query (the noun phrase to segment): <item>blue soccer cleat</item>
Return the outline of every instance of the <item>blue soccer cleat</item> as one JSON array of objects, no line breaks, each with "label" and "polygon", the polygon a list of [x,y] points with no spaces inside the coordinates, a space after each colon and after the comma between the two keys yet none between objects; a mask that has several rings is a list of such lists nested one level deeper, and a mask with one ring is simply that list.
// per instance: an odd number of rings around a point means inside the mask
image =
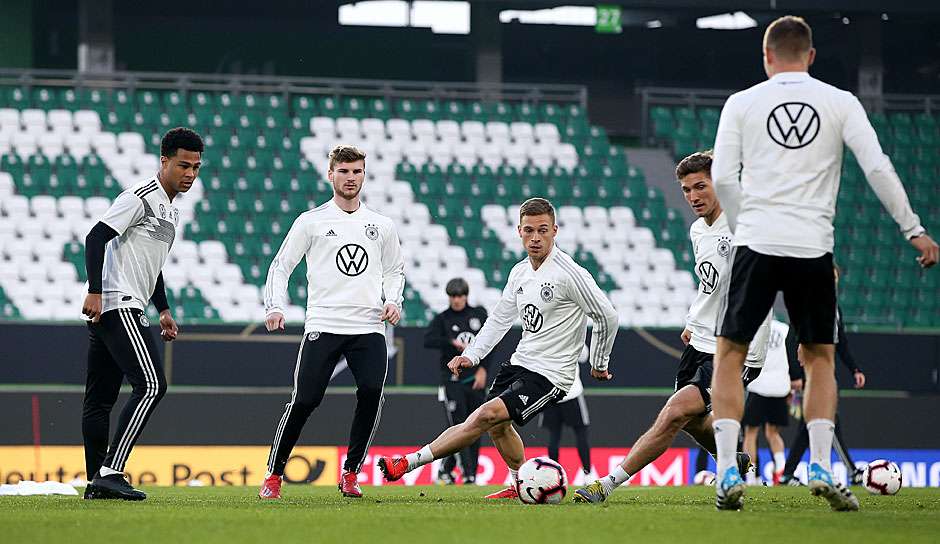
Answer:
[{"label": "blue soccer cleat", "polygon": [[743,496],[746,489],[746,484],[742,478],[739,470],[735,465],[725,470],[724,474],[716,480],[716,500],[715,505],[718,510],[740,510],[743,506]]},{"label": "blue soccer cleat", "polygon": [[821,496],[827,500],[834,511],[855,511],[859,510],[859,504],[858,500],[850,490],[840,482],[834,482],[830,472],[821,467],[818,463],[811,463],[808,472],[808,485],[813,496]]}]

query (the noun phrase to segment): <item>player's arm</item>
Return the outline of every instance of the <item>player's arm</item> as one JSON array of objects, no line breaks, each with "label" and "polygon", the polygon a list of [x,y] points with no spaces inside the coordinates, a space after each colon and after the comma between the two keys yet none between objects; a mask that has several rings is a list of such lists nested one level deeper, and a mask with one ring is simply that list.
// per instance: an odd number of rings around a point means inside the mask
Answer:
[{"label": "player's arm", "polygon": [[401,246],[395,225],[392,223],[382,245],[383,289],[385,304],[381,320],[387,320],[391,325],[396,325],[401,317],[401,310],[403,299],[403,291],[405,282],[404,271],[404,263],[401,251]]},{"label": "player's arm", "polygon": [[[685,319],[686,324],[683,330],[680,334],[680,338],[684,346],[688,346],[691,342],[692,334],[689,324],[691,316],[691,305]],[[690,225],[689,232],[689,238],[693,256],[696,245],[696,235],[694,227]],[[696,286],[698,297],[698,286]],[[694,274],[692,278],[695,278]]]},{"label": "player's arm", "polygon": [[609,359],[619,326],[619,318],[615,308],[590,274],[582,268],[575,271],[578,273],[569,276],[570,285],[569,290],[572,300],[593,320],[591,348],[589,359],[591,367],[591,375],[595,378],[601,380],[609,380],[614,377],[608,371]]},{"label": "player's arm", "polygon": [[100,318],[102,306],[101,298],[102,288],[102,273],[106,246],[109,241],[121,235],[132,225],[137,224],[144,216],[142,200],[131,191],[127,191],[118,196],[100,220],[93,227],[86,237],[85,242],[85,257],[86,275],[88,279],[88,293],[83,304],[82,313],[95,322]]},{"label": "player's arm", "polygon": [[268,331],[283,330],[285,326],[284,311],[289,303],[288,292],[289,277],[310,246],[311,240],[307,233],[306,225],[303,216],[296,219],[270,264],[264,290],[264,301],[266,316],[265,323]]},{"label": "player's arm", "polygon": [[855,388],[863,388],[866,381],[866,377],[854,358],[850,350],[842,318],[841,308],[839,308],[837,315],[837,328],[838,342],[836,345],[836,352],[837,358],[853,373],[854,385]]},{"label": "player's arm", "polygon": [[150,298],[160,316],[159,321],[161,329],[161,337],[167,342],[172,341],[177,337],[178,331],[178,327],[171,314],[166,293],[164,279],[161,271],[158,275],[153,293]]},{"label": "player's arm", "polygon": [[773,317],[773,311],[771,310],[759,328],[749,345],[745,364],[751,366],[761,366],[766,359]]},{"label": "player's arm", "polygon": [[940,250],[935,242],[928,236],[917,215],[913,212],[906,192],[888,156],[884,154],[875,132],[861,104],[856,97],[850,95],[847,106],[848,112],[843,127],[843,139],[855,156],[869,183],[881,202],[898,225],[902,233],[921,254],[917,259],[923,268],[927,268],[937,263]]},{"label": "player's arm", "polygon": [[712,161],[712,181],[715,186],[715,192],[721,205],[722,210],[728,218],[728,226],[733,233],[738,221],[738,211],[741,206],[741,185],[739,181],[742,155],[741,116],[738,110],[738,101],[733,94],[727,101],[721,111],[721,116],[718,121],[718,131],[715,137],[715,144],[714,157]]},{"label": "player's arm", "polygon": [[[492,365],[493,357],[492,352],[482,359],[476,370],[475,379],[472,388],[476,390],[481,390],[485,388],[489,371]],[[480,318],[482,323],[485,323],[487,319],[487,313],[485,309],[481,307],[479,310],[481,315]]]},{"label": "player's arm", "polygon": [[795,327],[791,325],[788,331],[787,337],[785,339],[785,347],[788,363],[788,371],[792,388],[796,390],[801,390],[804,376],[804,372],[798,357],[798,344],[796,336],[796,331]]},{"label": "player's arm", "polygon": [[448,365],[453,374],[459,375],[461,369],[479,365],[482,359],[486,357],[505,335],[511,327],[517,315],[515,275],[511,273],[503,292],[501,298],[471,344],[463,351],[462,355],[453,358]]}]

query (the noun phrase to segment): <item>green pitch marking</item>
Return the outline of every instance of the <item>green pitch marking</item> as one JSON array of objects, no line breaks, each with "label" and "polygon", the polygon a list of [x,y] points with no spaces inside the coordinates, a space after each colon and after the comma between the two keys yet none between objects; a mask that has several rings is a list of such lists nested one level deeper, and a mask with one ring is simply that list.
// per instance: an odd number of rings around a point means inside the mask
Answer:
[{"label": "green pitch marking", "polygon": [[858,513],[831,513],[823,501],[810,496],[805,488],[749,488],[744,512],[715,512],[713,489],[704,487],[668,488],[621,488],[603,505],[574,504],[568,499],[558,506],[527,506],[514,501],[494,501],[481,498],[496,487],[365,487],[363,499],[343,499],[335,488],[285,485],[280,501],[260,501],[255,487],[196,488],[144,488],[151,495],[145,502],[84,501],[76,497],[0,497],[0,520],[4,542],[57,542],[238,543],[242,542],[365,543],[532,542],[543,543],[608,542],[627,543],[785,543],[894,542],[906,544],[936,542],[940,531],[940,489],[904,489],[895,497],[873,496],[858,488],[862,511]]}]

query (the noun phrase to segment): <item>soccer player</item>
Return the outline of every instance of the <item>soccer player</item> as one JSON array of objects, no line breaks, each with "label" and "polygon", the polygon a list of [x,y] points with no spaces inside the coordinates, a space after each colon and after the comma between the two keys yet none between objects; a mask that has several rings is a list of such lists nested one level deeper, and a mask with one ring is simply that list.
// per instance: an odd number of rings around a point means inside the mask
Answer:
[{"label": "soccer player", "polygon": [[[168,305],[161,269],[175,238],[180,212],[171,202],[177,195],[190,189],[199,171],[204,144],[196,133],[186,128],[174,128],[165,134],[161,143],[160,167],[156,175],[122,192],[88,234],[85,241],[85,256],[88,287],[82,310],[89,330],[86,385],[82,416],[82,428],[88,484],[84,493],[84,499],[144,500],[146,494],[132,487],[124,478],[124,467],[136,442],[167,387],[164,371],[145,311],[148,301],[152,301],[158,311],[162,339],[168,343],[176,338],[178,329]],[[109,448],[109,417],[125,377],[132,386],[132,392],[122,410]]]},{"label": "soccer player", "polygon": [[[429,325],[424,341],[426,347],[440,350],[441,385],[438,398],[443,403],[448,425],[452,426],[461,423],[484,402],[489,358],[488,356],[471,376],[463,378],[453,375],[447,367],[448,362],[463,351],[472,341],[485,323],[487,316],[486,309],[468,305],[469,286],[463,278],[453,278],[446,284],[445,291],[449,299],[449,308],[435,316]],[[453,472],[459,456],[464,484],[475,483],[480,442],[478,440],[460,452],[443,460],[438,473],[438,483],[455,484]]]},{"label": "soccer player", "polygon": [[268,461],[267,474],[258,496],[264,499],[278,499],[285,466],[309,416],[322,400],[334,368],[341,357],[345,357],[357,385],[357,403],[350,433],[348,453],[338,488],[345,497],[360,498],[362,494],[357,477],[379,423],[388,361],[384,320],[393,325],[399,321],[404,283],[403,262],[397,231],[393,221],[362,204],[359,197],[365,178],[365,153],[352,145],[338,145],[329,154],[328,178],[333,187],[334,196],[330,201],[300,215],[293,224],[270,266],[264,290],[265,324],[269,333],[285,328],[284,308],[289,304],[287,291],[289,277],[301,258],[306,258],[307,268],[308,296],[304,333],[296,360],[292,394],[276,430]]},{"label": "soccer player", "polygon": [[769,24],[763,39],[764,67],[769,79],[730,97],[722,110],[715,143],[713,172],[716,189],[735,237],[732,271],[716,332],[718,339],[713,381],[714,424],[718,455],[718,476],[716,480],[716,505],[718,509],[741,509],[745,487],[734,458],[743,405],[740,374],[747,347],[779,291],[783,291],[788,313],[804,355],[807,386],[804,406],[810,442],[809,488],[814,495],[824,497],[835,510],[858,510],[858,501],[845,486],[832,480],[829,458],[837,400],[833,358],[836,339],[836,292],[832,273],[833,223],[844,144],[852,150],[873,189],[915,249],[921,252],[916,261],[926,269],[938,261],[938,246],[925,232],[888,157],[883,152],[861,104],[853,95],[812,78],[807,72],[815,57],[809,25],[800,17],[784,16]]},{"label": "soccer player", "polygon": [[518,316],[523,326],[522,338],[510,360],[502,364],[488,393],[487,402],[471,414],[464,423],[451,427],[429,444],[405,456],[382,457],[377,462],[388,481],[396,481],[410,471],[469,446],[487,432],[509,468],[513,483],[508,489],[492,494],[488,498],[517,498],[518,469],[525,460],[523,441],[511,423],[524,426],[549,405],[563,398],[574,382],[579,357],[585,338],[588,316],[594,321],[590,357],[592,377],[602,381],[613,378],[608,369],[609,357],[618,327],[618,318],[613,306],[588,272],[553,243],[558,230],[553,205],[543,198],[531,198],[520,206],[520,223],[517,229],[528,256],[511,269],[501,300],[471,345],[447,364],[451,372],[458,376],[462,370],[477,366],[502,338]]},{"label": "soccer player", "polygon": [[[747,395],[742,423],[745,427],[743,449],[758,466],[757,455],[758,433],[763,425],[765,437],[773,456],[774,467],[772,483],[778,485],[783,474],[785,462],[784,441],[780,434],[780,428],[789,425],[789,408],[788,399],[791,389],[786,344],[786,339],[790,326],[774,319],[771,323],[770,335],[767,344],[767,355],[760,375],[747,386]],[[759,470],[754,473],[748,472],[746,481],[750,485],[761,484]]]},{"label": "soccer player", "polygon": [[[650,429],[637,440],[622,463],[607,476],[575,492],[573,499],[577,502],[601,503],[619,486],[665,452],[680,430],[684,430],[713,456],[716,452],[714,436],[711,426],[711,374],[716,341],[713,333],[719,306],[719,287],[727,278],[730,262],[732,236],[713,187],[711,178],[712,156],[708,151],[695,153],[683,159],[676,167],[676,176],[687,202],[698,218],[689,229],[695,260],[695,271],[699,278],[698,294],[689,311],[686,327],[680,337],[686,347],[681,357],[675,383],[675,393],[669,398]],[[766,342],[771,315],[768,311],[761,332],[752,344],[744,374],[744,381],[748,383],[759,375],[766,351]],[[745,454],[739,454],[738,460],[743,473],[751,462]]]}]

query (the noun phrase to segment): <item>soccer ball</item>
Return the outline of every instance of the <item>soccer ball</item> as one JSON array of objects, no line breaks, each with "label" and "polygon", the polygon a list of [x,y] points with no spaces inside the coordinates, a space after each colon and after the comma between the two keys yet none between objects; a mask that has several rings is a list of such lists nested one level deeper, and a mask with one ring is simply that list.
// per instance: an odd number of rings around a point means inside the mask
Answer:
[{"label": "soccer ball", "polygon": [[565,471],[562,466],[555,461],[547,457],[536,457],[526,461],[519,469],[517,482],[519,499],[526,504],[556,504],[561,502],[566,494],[568,481]]},{"label": "soccer ball", "polygon": [[694,475],[693,483],[696,485],[714,485],[715,479],[716,476],[714,472],[707,470],[702,470]]},{"label": "soccer ball", "polygon": [[891,461],[885,460],[875,460],[868,464],[863,471],[862,480],[862,484],[870,493],[878,495],[893,495],[899,492],[902,485],[902,474],[897,464]]}]

